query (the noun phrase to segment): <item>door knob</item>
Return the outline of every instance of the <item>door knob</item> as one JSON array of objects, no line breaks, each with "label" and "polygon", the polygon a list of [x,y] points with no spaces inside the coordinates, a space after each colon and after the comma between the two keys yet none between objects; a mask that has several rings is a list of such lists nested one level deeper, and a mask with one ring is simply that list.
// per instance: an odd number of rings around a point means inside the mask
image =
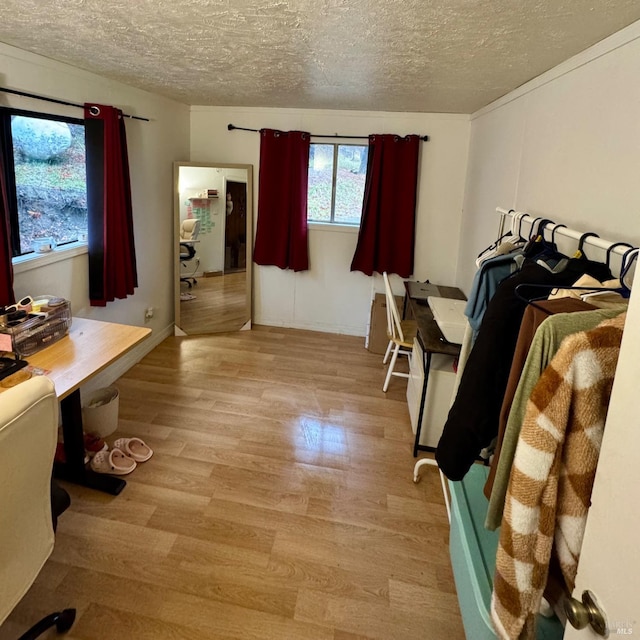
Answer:
[{"label": "door knob", "polygon": [[565,601],[564,608],[569,622],[574,628],[580,630],[590,624],[594,632],[603,637],[607,638],[609,635],[605,613],[599,606],[595,597],[590,591],[586,590],[582,593],[582,602],[574,598],[569,598]]}]

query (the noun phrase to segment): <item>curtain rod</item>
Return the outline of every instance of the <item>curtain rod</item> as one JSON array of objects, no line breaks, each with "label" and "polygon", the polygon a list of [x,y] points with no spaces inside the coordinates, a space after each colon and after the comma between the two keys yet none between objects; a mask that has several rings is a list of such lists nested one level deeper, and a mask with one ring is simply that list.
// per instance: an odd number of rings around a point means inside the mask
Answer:
[{"label": "curtain rod", "polygon": [[[58,104],[68,106],[84,109],[84,105],[80,104],[56,99],[16,90],[0,87],[0,91],[21,96]],[[150,119],[143,117],[136,116],[122,113],[123,117],[149,122]]]},{"label": "curtain rod", "polygon": [[[369,136],[351,136],[335,134],[329,134],[325,135],[317,134],[310,134],[310,137],[319,138],[330,138],[353,139],[368,139]],[[228,124],[228,131],[239,130],[253,132],[260,132],[260,130],[235,126],[232,124]],[[430,136],[426,135],[419,138],[423,141],[428,141]]]}]

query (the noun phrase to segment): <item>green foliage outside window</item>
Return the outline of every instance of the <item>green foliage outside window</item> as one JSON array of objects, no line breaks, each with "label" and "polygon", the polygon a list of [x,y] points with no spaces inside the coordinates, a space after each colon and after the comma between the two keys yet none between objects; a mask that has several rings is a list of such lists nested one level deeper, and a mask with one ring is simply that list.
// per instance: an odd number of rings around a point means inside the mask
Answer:
[{"label": "green foliage outside window", "polygon": [[309,221],[356,225],[360,223],[365,182],[368,152],[368,145],[318,144],[311,144],[308,179],[308,212],[307,217]]}]

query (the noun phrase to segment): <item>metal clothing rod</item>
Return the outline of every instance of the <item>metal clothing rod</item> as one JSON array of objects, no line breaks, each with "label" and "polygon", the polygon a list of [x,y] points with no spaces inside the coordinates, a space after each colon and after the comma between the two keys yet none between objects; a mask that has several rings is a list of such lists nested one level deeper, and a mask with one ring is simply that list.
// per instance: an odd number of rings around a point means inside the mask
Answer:
[{"label": "metal clothing rod", "polygon": [[[353,139],[368,139],[369,136],[353,136],[334,134],[329,134],[325,135],[319,134],[310,134],[310,137],[317,138],[330,138]],[[260,130],[235,126],[232,124],[228,124],[228,131],[239,130],[253,132],[260,132]],[[430,136],[424,135],[419,138],[423,141],[428,141]]]},{"label": "metal clothing rod", "polygon": [[[583,241],[585,245],[590,245],[603,251],[607,251],[611,247],[611,251],[617,253],[622,256],[629,250],[623,247],[613,246],[619,244],[598,237],[594,235],[585,236],[585,234],[565,226],[557,226],[554,233],[578,241]],[[516,219],[516,226],[525,223],[529,225],[529,231],[534,228],[534,224],[543,219],[543,217],[535,217],[529,214],[512,210],[507,210],[499,207],[495,210],[501,216],[500,229],[500,235],[504,234],[504,229],[507,218]],[[554,229],[550,224],[556,224],[547,220],[546,229]]]},{"label": "metal clothing rod", "polygon": [[[68,106],[84,109],[84,105],[67,101],[41,96],[34,94],[2,87],[0,87],[0,91],[7,93],[29,98],[35,99],[52,103]],[[135,116],[122,113],[123,117],[149,122],[150,119],[143,117]]]}]

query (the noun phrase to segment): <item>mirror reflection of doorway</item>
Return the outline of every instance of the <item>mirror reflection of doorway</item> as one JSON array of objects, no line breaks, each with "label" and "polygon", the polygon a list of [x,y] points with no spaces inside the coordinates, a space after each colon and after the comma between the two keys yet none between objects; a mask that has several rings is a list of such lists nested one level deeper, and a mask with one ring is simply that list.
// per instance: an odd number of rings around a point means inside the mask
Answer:
[{"label": "mirror reflection of doorway", "polygon": [[224,270],[225,274],[241,271],[246,269],[246,183],[237,182],[227,179],[226,186],[225,256]]}]

